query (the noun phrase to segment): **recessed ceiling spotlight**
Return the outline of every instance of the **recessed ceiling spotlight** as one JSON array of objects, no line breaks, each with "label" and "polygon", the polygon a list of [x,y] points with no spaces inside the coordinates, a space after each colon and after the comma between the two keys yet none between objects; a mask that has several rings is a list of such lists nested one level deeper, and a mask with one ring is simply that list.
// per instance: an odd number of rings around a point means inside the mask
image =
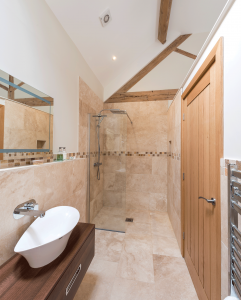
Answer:
[{"label": "recessed ceiling spotlight", "polygon": [[118,57],[114,56],[111,58],[115,61],[117,58]]}]

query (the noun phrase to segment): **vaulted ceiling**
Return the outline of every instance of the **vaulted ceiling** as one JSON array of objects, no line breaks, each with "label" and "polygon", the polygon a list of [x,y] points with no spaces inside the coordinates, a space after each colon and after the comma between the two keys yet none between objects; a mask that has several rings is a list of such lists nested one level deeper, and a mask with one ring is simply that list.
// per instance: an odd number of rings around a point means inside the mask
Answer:
[{"label": "vaulted ceiling", "polygon": [[[228,0],[172,0],[172,5],[166,43],[162,44],[158,39],[158,33],[159,17],[161,0],[55,0],[45,0],[48,4],[93,71],[103,86],[105,95],[104,98],[108,98],[151,61],[180,35],[185,34],[192,33],[194,37],[189,37],[190,41],[186,40],[179,48],[197,55],[202,44],[218,17],[227,1]],[[183,57],[177,53],[171,53],[172,58],[168,58],[170,66],[166,63],[162,62],[162,67],[161,71],[164,75],[167,70],[174,67],[171,61],[175,61],[176,68],[178,68],[177,62],[180,61],[180,68],[188,69],[193,61],[191,58]],[[112,20],[106,27],[102,27],[99,17],[109,7],[112,16]],[[162,86],[171,86],[171,83],[166,81]],[[116,61],[111,60],[113,55],[117,57]],[[176,81],[180,81],[182,74],[179,76]],[[157,72],[159,65],[152,72]],[[143,78],[141,83],[145,84],[145,78]],[[137,90],[133,86],[132,91]]]}]

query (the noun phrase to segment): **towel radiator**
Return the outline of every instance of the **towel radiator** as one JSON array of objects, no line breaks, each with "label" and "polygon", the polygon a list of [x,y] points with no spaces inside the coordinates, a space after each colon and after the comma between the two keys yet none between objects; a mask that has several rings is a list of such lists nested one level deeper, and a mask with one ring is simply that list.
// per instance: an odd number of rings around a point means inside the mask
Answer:
[{"label": "towel radiator", "polygon": [[241,171],[236,170],[236,165],[229,164],[228,167],[228,210],[229,222],[228,226],[229,252],[229,295],[239,297],[241,300],[241,232],[238,228],[238,215],[241,214]]}]

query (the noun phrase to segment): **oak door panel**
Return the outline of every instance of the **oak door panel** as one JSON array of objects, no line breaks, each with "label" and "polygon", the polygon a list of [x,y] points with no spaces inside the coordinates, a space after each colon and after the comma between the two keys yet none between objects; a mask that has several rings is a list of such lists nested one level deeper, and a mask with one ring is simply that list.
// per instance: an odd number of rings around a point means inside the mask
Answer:
[{"label": "oak door panel", "polygon": [[[204,300],[220,300],[221,296],[221,218],[220,195],[220,160],[223,156],[223,50],[222,38],[220,39],[206,59],[183,94],[182,112],[185,112],[185,125],[182,125],[182,170],[185,175],[185,181],[182,185],[182,201],[184,201],[184,222],[183,229],[185,227],[184,256],[191,276],[198,295],[199,299]],[[216,198],[215,206],[204,199]]]}]

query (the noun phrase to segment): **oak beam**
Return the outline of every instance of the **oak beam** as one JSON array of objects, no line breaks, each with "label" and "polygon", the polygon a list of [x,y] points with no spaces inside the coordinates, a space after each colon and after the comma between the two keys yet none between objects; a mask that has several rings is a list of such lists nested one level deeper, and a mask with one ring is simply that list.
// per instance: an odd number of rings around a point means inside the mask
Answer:
[{"label": "oak beam", "polygon": [[[14,86],[13,88],[10,84],[8,90],[8,98],[14,100]],[[14,83],[14,77],[10,75],[9,76],[9,82]]]},{"label": "oak beam", "polygon": [[4,86],[5,85],[0,84],[0,88],[4,89],[4,90],[8,91],[8,87]]},{"label": "oak beam", "polygon": [[170,15],[172,3],[172,0],[161,0],[160,11],[159,20],[158,39],[162,44],[165,44],[168,30]]},{"label": "oak beam", "polygon": [[[14,99],[14,101],[30,106],[49,106],[49,104],[37,98],[20,98],[18,99]],[[44,99],[48,101],[53,105],[54,102],[52,97],[44,97]]]},{"label": "oak beam", "polygon": [[153,101],[169,100],[173,100],[173,99],[176,94],[178,90],[179,89],[171,89],[167,90],[163,90],[149,91],[135,92],[117,93],[115,94],[104,103],[113,103],[130,102],[134,102]]},{"label": "oak beam", "polygon": [[178,48],[177,47],[174,51],[180,54],[188,57],[194,59],[196,59],[197,56],[188,52],[185,51]]},{"label": "oak beam", "polygon": [[[23,82],[21,82],[17,85],[20,87],[26,83]],[[14,91],[18,88],[13,88],[14,90]]]},{"label": "oak beam", "polygon": [[187,35],[182,35],[180,36],[176,39],[166,48],[158,55],[146,66],[140,71],[131,79],[121,88],[117,91],[117,93],[126,92],[130,89],[138,82],[144,77],[151,71],[162,61],[169,55],[181,44],[192,34],[185,34]]}]

